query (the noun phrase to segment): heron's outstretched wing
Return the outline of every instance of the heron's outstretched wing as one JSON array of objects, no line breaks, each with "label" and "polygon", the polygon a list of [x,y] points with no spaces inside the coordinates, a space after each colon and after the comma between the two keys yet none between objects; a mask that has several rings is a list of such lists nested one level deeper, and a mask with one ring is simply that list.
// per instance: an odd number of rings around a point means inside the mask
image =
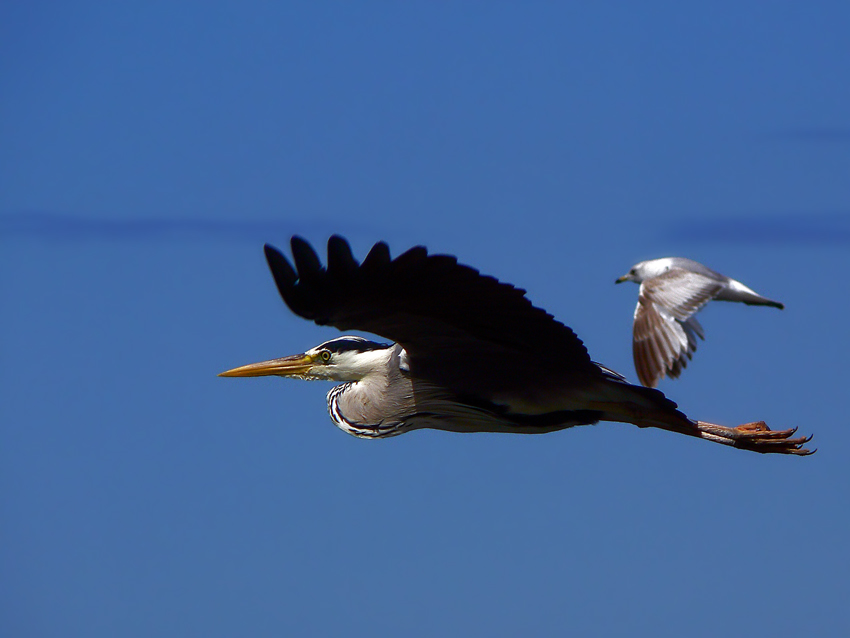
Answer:
[{"label": "heron's outstretched wing", "polygon": [[639,298],[635,311],[633,331],[633,353],[635,366],[640,382],[647,387],[655,387],[663,376],[678,377],[697,347],[697,337],[704,338],[703,330],[693,315],[722,290],[725,282],[700,273],[675,268],[662,275],[645,280],[640,287]]},{"label": "heron's outstretched wing", "polygon": [[465,377],[487,377],[487,383],[496,384],[500,375],[512,367],[512,379],[537,366],[545,370],[550,363],[575,374],[599,374],[581,341],[574,332],[528,300],[523,290],[481,274],[475,269],[458,263],[455,257],[444,255],[429,255],[424,247],[415,247],[392,260],[386,243],[376,243],[361,264],[356,261],[346,240],[334,235],[328,241],[328,267],[324,267],[312,247],[300,237],[293,237],[291,243],[295,269],[276,248],[266,245],[265,253],[281,296],[293,312],[318,324],[373,333],[401,344],[417,367],[417,373],[462,382]]}]

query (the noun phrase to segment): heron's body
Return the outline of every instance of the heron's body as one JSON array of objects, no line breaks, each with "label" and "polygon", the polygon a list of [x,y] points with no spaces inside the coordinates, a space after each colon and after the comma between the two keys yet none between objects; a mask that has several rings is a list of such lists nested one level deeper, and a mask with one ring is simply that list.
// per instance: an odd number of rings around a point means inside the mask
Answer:
[{"label": "heron's body", "polygon": [[617,279],[617,283],[632,281],[640,285],[638,302],[635,308],[633,330],[633,353],[635,366],[640,382],[647,387],[655,387],[664,376],[675,378],[679,376],[697,349],[697,337],[705,339],[704,329],[694,316],[711,300],[738,302],[750,305],[770,306],[783,309],[783,304],[760,295],[742,283],[721,274],[693,260],[677,257],[668,257],[638,263],[625,275]]},{"label": "heron's body", "polygon": [[[546,388],[537,387],[531,392],[501,392],[483,396],[464,395],[436,375],[426,379],[412,372],[405,349],[398,344],[379,344],[359,337],[344,336],[321,344],[307,353],[317,356],[324,350],[342,357],[353,351],[362,371],[335,374],[331,379],[346,382],[332,388],[327,395],[328,412],[333,422],[345,432],[363,438],[383,438],[422,428],[462,432],[546,433],[578,425],[592,424],[607,419],[603,401],[597,400],[605,393],[610,403],[629,396],[638,412],[640,404],[646,410],[658,409],[657,397],[627,383],[618,375],[600,366],[594,391],[580,392],[565,379],[560,389],[555,379],[550,379]],[[592,393],[597,398],[595,409],[589,409],[587,397]],[[666,409],[671,405],[669,401],[663,401]]]},{"label": "heron's body", "polygon": [[384,344],[349,335],[333,339],[301,354],[235,368],[222,376],[254,376],[275,375],[344,382],[328,392],[328,409],[333,423],[350,434],[365,438],[383,438],[422,428],[462,432],[543,433],[605,420],[654,427],[755,451],[806,454],[804,437],[791,438],[794,430],[772,431],[758,421],[734,429],[689,419],[662,392],[627,383],[623,377],[592,361],[580,340],[570,329],[530,303],[521,290],[486,276],[446,255],[430,255],[419,246],[392,260],[385,244],[376,244],[361,265],[354,259],[346,241],[334,235],[328,243],[328,268],[324,268],[312,248],[298,237],[291,240],[296,269],[278,250],[266,245],[266,256],[282,297],[296,314],[320,324],[375,333],[396,343]]}]

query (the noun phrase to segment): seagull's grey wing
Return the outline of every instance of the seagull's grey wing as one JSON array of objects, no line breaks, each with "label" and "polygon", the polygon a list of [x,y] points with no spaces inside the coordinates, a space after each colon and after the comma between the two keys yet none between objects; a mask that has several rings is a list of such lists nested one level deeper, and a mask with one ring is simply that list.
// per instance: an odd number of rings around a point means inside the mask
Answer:
[{"label": "seagull's grey wing", "polygon": [[673,378],[678,377],[697,347],[697,336],[704,338],[704,331],[693,315],[723,289],[724,283],[699,273],[675,268],[662,275],[644,281],[641,285],[633,324],[633,357],[638,378],[644,386],[655,387],[666,374]]},{"label": "seagull's grey wing", "polygon": [[748,305],[762,305],[775,307],[779,309],[784,309],[784,304],[760,295],[742,283],[713,270],[700,263],[690,259],[678,257],[673,257],[669,259],[672,268],[686,270],[696,274],[704,276],[709,279],[713,279],[724,284],[722,290],[716,295],[715,300],[723,301],[741,302]]},{"label": "seagull's grey wing", "polygon": [[278,250],[266,244],[265,253],[281,296],[294,313],[322,325],[330,325],[343,330],[359,330],[376,334],[403,345],[415,374],[472,393],[482,388],[496,389],[520,375],[534,375],[536,370],[562,369],[576,376],[601,374],[574,332],[525,298],[525,291],[489,277],[447,255],[429,255],[424,247],[415,247],[392,260],[386,243],[377,243],[360,265],[353,257],[347,241],[335,235],[328,241],[328,265],[326,269],[308,243],[294,236],[291,243],[295,269]]},{"label": "seagull's grey wing", "polygon": [[688,271],[695,274],[704,276],[705,278],[712,279],[722,283],[728,282],[729,278],[697,261],[688,258],[678,257],[669,257],[670,268],[674,270],[676,269],[681,270]]}]

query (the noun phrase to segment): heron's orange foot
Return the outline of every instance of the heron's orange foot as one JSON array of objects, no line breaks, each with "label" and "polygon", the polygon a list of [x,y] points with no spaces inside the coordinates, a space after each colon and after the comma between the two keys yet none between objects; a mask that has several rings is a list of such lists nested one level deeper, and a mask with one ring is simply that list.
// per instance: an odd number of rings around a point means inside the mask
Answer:
[{"label": "heron's orange foot", "polygon": [[737,446],[759,452],[775,452],[800,455],[809,455],[815,452],[802,447],[811,440],[812,436],[793,437],[798,428],[773,431],[762,421],[741,425],[734,429],[738,434],[735,438]]},{"label": "heron's orange foot", "polygon": [[817,451],[807,449],[803,446],[813,437],[793,437],[798,428],[774,431],[769,428],[763,420],[744,424],[734,428],[729,428],[703,422],[697,422],[698,429],[713,440],[740,448],[763,453],[776,453],[800,455],[808,455]]},{"label": "heron's orange foot", "polygon": [[757,421],[744,424],[737,426],[735,429],[743,431],[769,431],[768,427],[764,421]]},{"label": "heron's orange foot", "polygon": [[[757,421],[737,426],[734,430],[743,435],[741,439],[758,440],[772,439],[781,440],[788,440],[797,430],[797,428],[775,431],[771,430],[764,421]],[[812,438],[809,436],[806,442]],[[803,439],[799,437],[795,440]]]}]

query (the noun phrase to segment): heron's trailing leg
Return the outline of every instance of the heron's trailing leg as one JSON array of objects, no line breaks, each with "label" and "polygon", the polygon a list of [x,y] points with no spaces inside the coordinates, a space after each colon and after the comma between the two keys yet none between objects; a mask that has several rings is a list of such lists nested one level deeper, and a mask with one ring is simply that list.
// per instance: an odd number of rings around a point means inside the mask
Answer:
[{"label": "heron's trailing leg", "polygon": [[812,437],[794,437],[797,428],[773,431],[763,421],[751,422],[732,428],[702,421],[692,420],[680,411],[657,391],[622,383],[610,384],[606,386],[618,393],[617,401],[589,402],[588,406],[601,412],[604,420],[631,423],[642,428],[655,428],[695,437],[733,447],[763,453],[791,454],[805,456],[815,452],[803,447]]},{"label": "heron's trailing leg", "polygon": [[676,422],[651,420],[636,424],[640,427],[654,427],[707,440],[741,449],[762,453],[790,454],[803,456],[812,454],[815,450],[807,449],[803,446],[811,440],[811,436],[793,437],[798,428],[773,431],[762,421],[748,423],[735,427],[728,427],[701,421]]}]

